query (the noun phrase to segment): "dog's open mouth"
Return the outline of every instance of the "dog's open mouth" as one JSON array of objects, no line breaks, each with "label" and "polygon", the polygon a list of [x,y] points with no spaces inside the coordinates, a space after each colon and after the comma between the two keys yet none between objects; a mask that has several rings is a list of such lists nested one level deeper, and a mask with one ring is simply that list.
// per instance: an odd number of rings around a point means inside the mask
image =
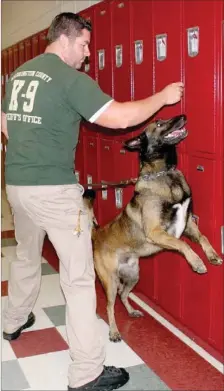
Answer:
[{"label": "dog's open mouth", "polygon": [[182,128],[177,130],[174,130],[165,136],[164,135],[164,140],[169,141],[173,141],[177,139],[182,139],[186,137],[187,135],[187,131],[185,127]]}]

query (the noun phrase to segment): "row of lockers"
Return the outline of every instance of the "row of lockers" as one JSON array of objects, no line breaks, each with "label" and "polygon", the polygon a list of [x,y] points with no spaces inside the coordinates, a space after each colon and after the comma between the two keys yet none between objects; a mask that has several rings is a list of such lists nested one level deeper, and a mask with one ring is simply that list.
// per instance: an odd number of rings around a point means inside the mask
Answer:
[{"label": "row of lockers", "polygon": [[[135,290],[156,303],[173,317],[191,330],[203,340],[209,343],[217,350],[222,351],[223,347],[223,314],[224,302],[222,293],[223,289],[223,267],[217,267],[210,265],[199,246],[191,243],[192,247],[205,262],[208,268],[208,274],[201,276],[194,274],[183,257],[173,252],[165,252],[150,258],[142,259],[140,265],[140,280]],[[206,235],[216,250],[221,254],[221,226],[223,222],[223,166],[222,161],[202,156],[178,153],[178,167],[184,172],[193,192],[193,203],[195,218],[202,233]],[[87,187],[102,181],[114,182],[137,177],[138,173],[138,159],[137,155],[124,149],[121,141],[112,140],[94,137],[81,133],[76,155],[76,174],[80,182]],[[95,211],[98,222],[102,226],[119,214],[133,195],[134,187],[130,185],[126,188],[107,188],[97,191],[97,197],[95,205]]]},{"label": "row of lockers", "polygon": [[[183,101],[177,105],[164,108],[158,115],[166,118],[181,112],[187,113],[188,120],[189,137],[180,148],[181,152],[201,152],[221,157],[223,153],[223,136],[221,103],[222,95],[221,90],[222,76],[222,36],[223,2],[218,0],[199,1],[177,0],[172,1],[144,0],[113,0],[102,2],[81,12],[81,15],[91,20],[93,25],[93,30],[90,48],[91,53],[89,64],[85,65],[84,71],[96,80],[104,91],[110,94],[116,99],[121,101],[142,99],[160,90],[166,85],[172,82],[182,80],[185,85],[185,93]],[[46,46],[47,29],[16,44],[2,52],[2,90],[4,95],[4,85],[12,71],[24,62],[43,52]],[[89,132],[89,127],[86,123],[85,129]]]},{"label": "row of lockers", "polygon": [[[200,229],[209,239],[218,252],[221,253],[221,227],[223,223],[223,153],[222,60],[222,33],[223,3],[219,1],[191,1],[185,0],[171,1],[127,0],[123,1],[113,0],[100,3],[81,12],[82,16],[91,19],[93,26],[92,38],[90,48],[92,57],[82,70],[98,81],[103,90],[120,101],[141,99],[148,96],[174,81],[183,80],[185,84],[185,98],[177,105],[164,108],[158,115],[166,118],[183,112],[187,114],[189,136],[178,148],[179,167],[183,170],[192,188],[194,200],[194,213]],[[210,266],[197,245],[196,250],[205,261],[209,271],[205,276],[199,276],[193,273],[182,257],[177,254],[166,252],[155,257],[141,260],[140,282],[135,289],[155,302],[168,313],[220,352],[223,347],[223,267]],[[136,154],[125,151],[122,145],[122,140],[133,135],[111,135],[101,131],[93,125],[82,123],[75,161],[75,172],[82,184],[100,183],[102,181],[118,181],[138,176],[138,160]],[[44,51],[46,44],[46,29],[2,52],[2,87],[10,74],[17,66]],[[133,185],[123,189],[105,189],[97,192],[96,213],[98,221],[102,225],[109,221],[122,210],[133,194]]]}]

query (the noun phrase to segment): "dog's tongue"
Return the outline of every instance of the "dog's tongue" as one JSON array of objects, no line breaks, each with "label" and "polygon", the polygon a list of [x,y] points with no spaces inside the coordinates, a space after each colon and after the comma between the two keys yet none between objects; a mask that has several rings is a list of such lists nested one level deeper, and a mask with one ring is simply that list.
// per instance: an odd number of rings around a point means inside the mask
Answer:
[{"label": "dog's tongue", "polygon": [[168,134],[166,137],[167,138],[175,137],[181,135],[185,129],[184,128],[182,129],[176,130]]}]

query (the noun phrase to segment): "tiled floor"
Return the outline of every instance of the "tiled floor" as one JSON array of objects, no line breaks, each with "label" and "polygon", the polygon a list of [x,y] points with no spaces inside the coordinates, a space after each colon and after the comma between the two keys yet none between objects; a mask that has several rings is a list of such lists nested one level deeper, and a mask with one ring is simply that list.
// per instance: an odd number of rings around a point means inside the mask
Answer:
[{"label": "tiled floor", "polygon": [[[130,382],[124,386],[122,390],[205,390],[224,390],[223,376],[211,366],[149,315],[145,313],[144,318],[138,319],[129,318],[121,303],[116,302],[116,313],[118,325],[123,338],[122,342],[115,344],[108,340],[108,331],[105,296],[101,286],[96,284],[98,302],[97,311],[99,319],[107,345],[106,365],[124,366],[130,373]],[[70,360],[65,325],[65,300],[59,285],[58,264],[57,257],[47,240],[44,247],[42,262],[42,280],[40,292],[33,311],[36,316],[36,323],[29,329],[24,331],[19,339],[10,343],[2,339],[2,390],[67,390],[67,371]],[[16,256],[15,240],[12,232],[4,232],[2,242],[2,310],[7,299],[9,268],[10,263]],[[13,223],[3,207],[2,228],[12,229]]]}]

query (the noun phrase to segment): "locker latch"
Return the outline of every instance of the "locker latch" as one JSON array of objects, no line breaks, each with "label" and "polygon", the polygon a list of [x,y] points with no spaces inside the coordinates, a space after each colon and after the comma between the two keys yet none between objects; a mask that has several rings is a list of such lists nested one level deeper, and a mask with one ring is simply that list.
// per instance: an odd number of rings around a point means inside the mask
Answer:
[{"label": "locker latch", "polygon": [[161,35],[156,35],[156,45],[157,59],[158,61],[162,61],[166,59],[167,57],[167,34],[159,34]]},{"label": "locker latch", "polygon": [[122,66],[123,60],[123,52],[122,54],[123,49],[122,45],[116,45],[115,47],[115,51],[116,67],[118,68]]},{"label": "locker latch", "polygon": [[104,49],[100,49],[99,51],[98,49],[98,66],[99,70],[103,70],[105,66],[105,51]]},{"label": "locker latch", "polygon": [[[91,175],[87,175],[87,181],[88,185],[91,185],[92,183],[92,176]],[[88,189],[92,189],[92,186],[88,186]]]},{"label": "locker latch", "polygon": [[102,200],[107,200],[108,196],[107,185],[102,185],[102,188],[105,190],[102,190]]},{"label": "locker latch", "polygon": [[143,61],[143,42],[142,40],[139,40],[135,41],[135,62],[137,65],[142,63]]},{"label": "locker latch", "polygon": [[199,51],[199,27],[194,27],[192,28],[188,28],[187,31],[188,52],[188,54],[190,57],[194,57],[198,55]]},{"label": "locker latch", "polygon": [[123,189],[119,188],[116,188],[115,191],[115,200],[116,208],[119,209],[123,207]]}]

